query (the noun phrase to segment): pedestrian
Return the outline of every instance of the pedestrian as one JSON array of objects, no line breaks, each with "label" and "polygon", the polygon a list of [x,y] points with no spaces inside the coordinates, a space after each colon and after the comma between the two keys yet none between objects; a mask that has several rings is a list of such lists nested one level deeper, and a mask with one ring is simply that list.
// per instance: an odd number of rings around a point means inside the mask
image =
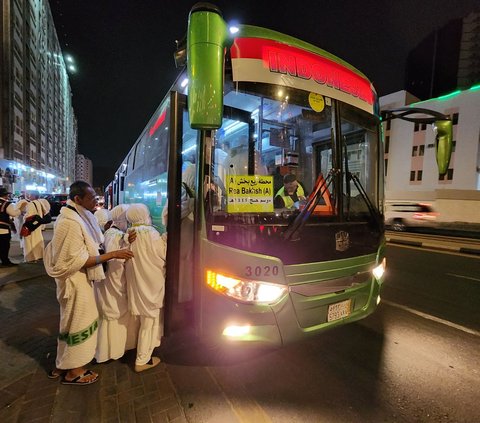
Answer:
[{"label": "pedestrian", "polygon": [[[127,288],[125,269],[125,260],[115,259],[109,261],[105,280],[95,283],[95,294],[100,317],[97,346],[95,358],[98,363],[118,359],[124,355],[125,351],[135,348],[137,344],[138,324],[138,319],[129,313],[128,309]],[[136,234],[135,230],[130,232],[128,238],[125,237],[127,227],[126,212],[129,205],[118,205],[111,210],[110,215],[112,222],[111,226],[105,231],[104,238],[105,252],[109,252],[128,247],[135,240]]]},{"label": "pedestrian", "polygon": [[21,203],[20,208],[14,207],[16,206],[9,201],[10,194],[6,188],[0,186],[0,257],[3,267],[9,267],[18,265],[10,260],[9,257],[10,243],[13,225],[12,219],[20,215],[22,211],[21,207],[26,206],[26,203]]},{"label": "pedestrian", "polygon": [[107,209],[101,208],[94,212],[94,215],[102,231],[103,232],[104,232],[109,228],[112,223],[110,213]]},{"label": "pedestrian", "polygon": [[[24,262],[36,262],[43,259],[44,243],[43,235],[41,229],[35,229],[28,235],[23,237],[23,244]],[[43,217],[43,208],[38,198],[38,195],[34,193],[30,193],[28,196],[29,201],[28,202],[25,209],[24,220],[24,224],[29,218],[32,219],[36,216]]]},{"label": "pedestrian", "polygon": [[51,206],[47,199],[43,198],[42,198],[38,200],[40,203],[42,207],[43,215],[42,214],[42,219],[43,225],[42,223],[41,229],[42,231],[46,229],[46,224],[51,223],[52,219],[50,213]]},{"label": "pedestrian", "polygon": [[25,209],[28,203],[28,201],[23,195],[19,197],[19,198],[15,205],[16,209],[20,210],[20,214],[14,217],[14,224],[16,232],[15,237],[20,243],[20,246],[23,252],[23,239],[20,235],[21,230],[24,222],[24,217]]},{"label": "pedestrian", "polygon": [[148,208],[143,204],[131,204],[126,213],[127,220],[135,230],[137,234],[135,242],[130,247],[135,256],[135,260],[131,260],[126,263],[127,288],[129,309],[132,314],[139,317],[140,325],[138,333],[137,352],[135,364],[135,371],[140,372],[158,365],[161,359],[152,356],[153,349],[160,345],[163,332],[163,319],[161,319],[161,310],[164,298],[166,247],[166,241],[152,225]]},{"label": "pedestrian", "polygon": [[86,364],[90,363],[94,357],[97,343],[98,313],[92,283],[106,279],[102,264],[112,259],[129,259],[133,257],[133,253],[127,249],[123,249],[102,253],[103,235],[92,212],[96,205],[96,195],[92,187],[84,181],[76,181],[70,186],[69,199],[66,207],[62,208],[56,222],[52,240],[45,249],[45,267],[48,274],[55,279],[57,287],[57,297],[60,307],[60,321],[57,347],[56,368],[49,373],[50,378],[62,377],[62,384],[79,385],[87,385],[98,381],[98,374],[85,368]]}]

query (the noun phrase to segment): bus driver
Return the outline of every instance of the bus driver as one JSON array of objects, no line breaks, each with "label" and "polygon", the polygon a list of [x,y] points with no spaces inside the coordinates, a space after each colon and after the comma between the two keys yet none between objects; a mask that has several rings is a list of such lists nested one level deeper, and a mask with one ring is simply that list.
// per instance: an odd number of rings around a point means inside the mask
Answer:
[{"label": "bus driver", "polygon": [[279,189],[279,190],[275,196],[274,203],[274,208],[288,208],[290,209],[294,207],[298,208],[299,201],[305,201],[306,199],[305,192],[301,184],[297,180],[296,176],[293,174],[286,174],[283,179],[283,187]]}]

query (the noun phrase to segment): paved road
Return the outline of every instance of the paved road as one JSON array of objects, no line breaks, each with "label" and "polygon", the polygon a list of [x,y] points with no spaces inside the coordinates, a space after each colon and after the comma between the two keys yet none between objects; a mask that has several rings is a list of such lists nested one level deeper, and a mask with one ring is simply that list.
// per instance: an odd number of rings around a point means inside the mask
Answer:
[{"label": "paved road", "polygon": [[480,309],[480,257],[391,246],[388,250],[387,280],[382,302],[376,313],[361,322],[327,332],[319,338],[274,351],[230,358],[227,351],[194,349],[195,354],[185,348],[176,350],[168,358],[168,371],[180,396],[188,421],[199,423],[216,421],[241,423],[252,422],[460,422],[471,423],[480,421],[478,394],[480,387],[480,331],[478,313]]},{"label": "paved road", "polygon": [[[80,423],[119,422],[168,422],[179,423],[186,422],[183,410],[179,404],[178,397],[171,381],[165,363],[140,375],[133,371],[134,356],[128,355],[120,360],[90,367],[101,374],[99,382],[90,386],[76,387],[61,385],[58,380],[49,380],[46,376],[47,371],[52,368],[54,363],[59,316],[55,292],[55,281],[46,275],[42,263],[29,264],[23,263],[14,268],[0,269],[0,320],[1,324],[0,347],[0,422],[5,423],[29,422]],[[18,263],[22,258],[18,243],[13,242],[11,258]],[[51,231],[45,231],[45,237],[48,241],[51,237]]]},{"label": "paved road", "polygon": [[54,283],[44,272],[41,264],[23,264],[14,269],[0,269],[0,281],[10,281],[0,289],[0,320],[3,324],[0,339],[0,422],[7,422],[131,422],[174,421],[234,423],[279,422],[480,422],[479,390],[480,341],[477,314],[480,309],[479,257],[446,252],[439,253],[402,247],[390,247],[388,251],[388,276],[383,302],[376,313],[364,321],[327,332],[320,338],[273,351],[264,351],[245,354],[212,348],[208,349],[192,341],[188,334],[167,340],[159,351],[165,364],[140,376],[132,371],[133,357],[92,367],[102,373],[100,382],[88,387],[69,387],[46,379],[45,372],[53,363],[58,315]]}]

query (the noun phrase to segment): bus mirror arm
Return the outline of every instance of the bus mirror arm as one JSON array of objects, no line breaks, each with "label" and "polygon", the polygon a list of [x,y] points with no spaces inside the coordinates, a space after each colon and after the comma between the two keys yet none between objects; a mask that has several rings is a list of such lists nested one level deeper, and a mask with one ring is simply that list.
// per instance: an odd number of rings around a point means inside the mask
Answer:
[{"label": "bus mirror arm", "polygon": [[[434,110],[411,107],[404,107],[395,109],[381,111],[382,122],[387,122],[398,118],[409,122],[423,124],[432,124],[435,132],[436,140],[436,158],[439,174],[443,175],[447,173],[453,147],[453,133],[452,122],[450,117]],[[418,113],[430,116],[416,117],[411,115],[420,114]]]}]

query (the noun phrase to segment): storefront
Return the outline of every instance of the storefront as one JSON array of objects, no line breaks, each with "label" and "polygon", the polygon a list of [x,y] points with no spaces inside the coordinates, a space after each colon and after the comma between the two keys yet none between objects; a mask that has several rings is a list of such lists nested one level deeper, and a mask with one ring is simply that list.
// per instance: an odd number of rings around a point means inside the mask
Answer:
[{"label": "storefront", "polygon": [[62,177],[18,163],[10,160],[0,159],[0,185],[5,187],[16,196],[21,195],[26,192],[37,192],[41,194],[52,193],[65,193],[69,184],[68,177]]}]

